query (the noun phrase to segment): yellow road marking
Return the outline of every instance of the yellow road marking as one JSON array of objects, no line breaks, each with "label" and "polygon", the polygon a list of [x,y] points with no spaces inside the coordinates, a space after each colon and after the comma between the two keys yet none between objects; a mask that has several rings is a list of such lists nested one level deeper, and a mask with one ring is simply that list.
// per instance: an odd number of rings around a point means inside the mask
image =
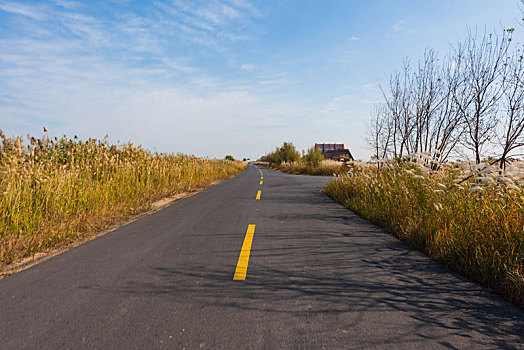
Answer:
[{"label": "yellow road marking", "polygon": [[248,227],[243,244],[238,261],[233,279],[234,280],[245,280],[247,273],[247,271],[252,243],[254,233],[255,229],[255,224],[249,224]]},{"label": "yellow road marking", "polygon": [[261,191],[260,190],[257,192],[256,199],[259,200],[261,195]]},{"label": "yellow road marking", "polygon": [[260,182],[260,185],[264,184],[263,183],[262,179]]},{"label": "yellow road marking", "polygon": [[261,179],[263,179],[263,176],[261,176]]}]

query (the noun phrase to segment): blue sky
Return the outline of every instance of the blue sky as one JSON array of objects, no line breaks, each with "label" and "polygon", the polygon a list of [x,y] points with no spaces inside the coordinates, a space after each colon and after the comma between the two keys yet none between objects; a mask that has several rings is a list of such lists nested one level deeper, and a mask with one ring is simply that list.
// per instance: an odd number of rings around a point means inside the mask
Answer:
[{"label": "blue sky", "polygon": [[30,134],[40,137],[43,125],[48,127],[50,135],[77,135],[82,138],[110,136],[111,141],[132,141],[152,150],[221,158],[227,155],[256,158],[285,141],[291,141],[300,149],[308,148],[316,142],[344,142],[358,159],[368,159],[370,154],[365,145],[366,126],[374,103],[382,101],[376,83],[398,68],[406,56],[416,61],[428,46],[443,54],[449,50],[449,45],[464,37],[468,27],[488,30],[515,27],[514,39],[522,43],[524,28],[516,23],[521,16],[517,1],[430,0],[364,1],[254,1],[246,0],[194,1],[163,0],[153,1],[6,1],[0,0],[0,128],[10,136]]}]

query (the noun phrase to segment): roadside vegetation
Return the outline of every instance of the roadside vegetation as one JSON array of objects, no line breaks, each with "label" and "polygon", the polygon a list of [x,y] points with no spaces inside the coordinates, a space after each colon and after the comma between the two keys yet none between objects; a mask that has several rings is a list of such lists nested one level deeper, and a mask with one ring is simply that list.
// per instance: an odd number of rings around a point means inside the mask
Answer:
[{"label": "roadside vegetation", "polygon": [[326,194],[363,217],[386,229],[394,235],[459,273],[483,284],[519,306],[524,308],[524,196],[522,190],[524,175],[524,164],[516,162],[504,170],[484,162],[476,165],[467,162],[444,163],[437,171],[433,170],[416,155],[409,162],[381,162],[380,167],[376,164],[357,163],[350,173],[335,178],[323,190]]},{"label": "roadside vegetation", "polygon": [[158,200],[186,192],[197,191],[234,176],[245,168],[245,163],[226,160],[199,159],[193,156],[152,153],[130,143],[122,145],[111,145],[105,140],[90,139],[85,142],[75,139],[59,138],[8,138],[0,130],[0,171],[2,175],[0,181],[0,267],[36,253],[64,246],[85,238],[151,209],[151,204]]},{"label": "roadside vegetation", "polygon": [[302,156],[291,142],[284,142],[282,146],[277,148],[272,152],[260,158],[259,164],[290,174],[304,175],[331,176],[335,174],[341,174],[347,170],[343,163],[330,160],[325,160],[320,150],[313,146],[306,151],[302,151]]},{"label": "roadside vegetation", "polygon": [[465,40],[454,45],[446,56],[441,57],[429,48],[415,66],[406,58],[401,70],[392,74],[386,84],[381,84],[384,102],[376,106],[369,126],[368,143],[373,152],[373,164],[359,164],[348,174],[336,178],[325,187],[324,192],[361,216],[383,227],[388,231],[456,271],[490,288],[519,306],[524,308],[524,197],[523,193],[524,165],[517,160],[524,145],[524,65],[522,46],[512,41],[513,29],[507,29],[500,34],[470,32]]}]

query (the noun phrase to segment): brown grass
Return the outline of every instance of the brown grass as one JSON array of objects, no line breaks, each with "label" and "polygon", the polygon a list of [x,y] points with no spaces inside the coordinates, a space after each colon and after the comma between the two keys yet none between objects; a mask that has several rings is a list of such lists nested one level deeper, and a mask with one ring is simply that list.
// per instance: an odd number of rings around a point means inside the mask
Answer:
[{"label": "brown grass", "polygon": [[393,164],[383,164],[380,172],[375,165],[360,164],[351,173],[337,178],[324,188],[325,193],[363,217],[383,227],[388,231],[456,271],[490,288],[519,306],[524,308],[524,198],[521,187],[523,174],[515,166],[502,173],[495,167],[489,167],[485,164],[473,169],[474,175],[471,179],[459,185],[456,184],[468,175],[470,164],[444,164],[439,171],[430,171],[426,168],[412,164]]},{"label": "brown grass", "polygon": [[191,156],[152,153],[130,143],[119,146],[110,144],[103,140],[90,139],[86,142],[69,139],[29,138],[28,145],[24,146],[24,139],[8,139],[0,131],[2,143],[0,147],[0,213],[0,268],[8,264],[39,252],[55,249],[86,238],[150,209],[153,203],[163,198],[175,196],[180,193],[197,191],[234,176],[245,168],[245,163],[222,160],[201,159]]}]

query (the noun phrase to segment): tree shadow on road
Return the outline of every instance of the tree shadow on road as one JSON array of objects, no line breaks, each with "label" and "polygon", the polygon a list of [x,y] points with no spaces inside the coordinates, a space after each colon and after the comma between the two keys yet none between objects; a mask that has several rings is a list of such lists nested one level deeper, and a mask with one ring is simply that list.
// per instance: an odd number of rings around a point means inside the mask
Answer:
[{"label": "tree shadow on road", "polygon": [[[122,281],[106,292],[114,292],[132,296],[159,298],[198,309],[203,307],[224,308],[250,312],[279,315],[285,318],[307,318],[316,320],[315,332],[329,332],[329,328],[360,332],[374,322],[383,332],[381,339],[396,345],[404,338],[415,339],[417,346],[436,343],[443,347],[454,348],[458,344],[467,344],[471,347],[519,348],[524,341],[524,312],[467,279],[456,274],[351,212],[332,202],[319,192],[313,199],[288,199],[284,193],[279,200],[292,206],[296,210],[284,210],[261,218],[257,228],[246,281],[233,281],[233,268],[204,263],[172,266],[168,262],[143,270],[144,280]],[[237,256],[238,252],[232,249],[220,254]],[[378,344],[369,339],[362,347],[371,347]]]}]

